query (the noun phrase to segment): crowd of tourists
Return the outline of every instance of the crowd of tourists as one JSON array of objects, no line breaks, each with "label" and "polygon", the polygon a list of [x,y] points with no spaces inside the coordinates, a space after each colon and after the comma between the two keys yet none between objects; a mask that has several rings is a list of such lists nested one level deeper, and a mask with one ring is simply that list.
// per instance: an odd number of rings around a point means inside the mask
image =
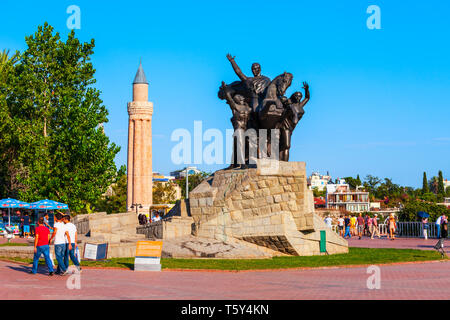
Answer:
[{"label": "crowd of tourists", "polygon": [[[65,275],[69,274],[69,258],[80,273],[81,269],[79,261],[79,252],[77,244],[77,230],[75,225],[71,221],[71,215],[64,215],[59,212],[55,213],[55,222],[52,228],[48,221],[48,215],[39,218],[35,230],[34,253],[33,266],[30,272],[32,274],[36,274],[40,257],[43,255],[51,277],[55,274],[61,275]],[[54,269],[53,261],[50,254],[50,245],[53,240],[55,255],[57,262],[56,272]]]},{"label": "crowd of tourists", "polygon": [[[370,237],[372,239],[375,237],[381,238],[380,229],[380,221],[377,213],[371,218],[367,213],[364,217],[362,213],[359,213],[358,216],[348,214],[340,216],[337,220],[337,224],[339,235],[347,239],[354,237],[358,237],[360,240],[364,236]],[[387,219],[385,219],[383,223],[386,227],[387,237],[392,240],[394,240],[398,225],[395,215],[392,212]],[[441,215],[436,221],[437,238],[446,238],[448,234],[447,228],[448,218],[446,215]],[[429,225],[428,218],[422,219],[423,229],[423,235],[425,239],[428,239],[428,231],[430,227]],[[328,227],[332,228],[332,217],[327,216],[324,221]]]}]

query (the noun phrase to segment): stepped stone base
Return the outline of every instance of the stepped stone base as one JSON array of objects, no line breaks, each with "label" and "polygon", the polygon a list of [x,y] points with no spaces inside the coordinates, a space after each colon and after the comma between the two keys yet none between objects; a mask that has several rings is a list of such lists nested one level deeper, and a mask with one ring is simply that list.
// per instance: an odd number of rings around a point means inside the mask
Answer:
[{"label": "stepped stone base", "polygon": [[194,224],[192,229],[195,236],[226,241],[232,238],[241,240],[285,254],[306,256],[322,254],[320,250],[320,231],[325,231],[326,237],[326,250],[328,254],[347,253],[348,249],[347,241],[332,232],[314,212],[313,196],[311,191],[307,188],[305,162],[281,162],[273,160],[262,159],[257,162],[256,168],[232,170],[220,170],[204,181],[196,188],[190,192],[189,209]]},{"label": "stepped stone base", "polygon": [[82,254],[85,243],[92,243],[97,244],[104,243],[108,243],[108,258],[130,257],[134,257],[136,249],[136,241],[147,239],[145,235],[136,233],[136,226],[138,226],[138,219],[136,213],[129,213],[112,214],[108,215],[105,213],[98,213],[83,215],[79,215],[75,217],[73,222],[78,227],[80,252]]}]

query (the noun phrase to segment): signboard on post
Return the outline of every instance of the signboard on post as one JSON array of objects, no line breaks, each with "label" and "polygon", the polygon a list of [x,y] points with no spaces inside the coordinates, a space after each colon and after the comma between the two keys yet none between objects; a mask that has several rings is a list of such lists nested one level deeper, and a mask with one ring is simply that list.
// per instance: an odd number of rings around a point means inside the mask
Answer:
[{"label": "signboard on post", "polygon": [[84,259],[93,260],[106,260],[107,258],[108,245],[107,243],[103,244],[96,244],[86,243],[84,247],[84,250],[83,255]]},{"label": "signboard on post", "polygon": [[137,271],[161,271],[161,267],[160,260],[162,251],[163,241],[138,241],[136,247],[135,261],[134,270]]}]

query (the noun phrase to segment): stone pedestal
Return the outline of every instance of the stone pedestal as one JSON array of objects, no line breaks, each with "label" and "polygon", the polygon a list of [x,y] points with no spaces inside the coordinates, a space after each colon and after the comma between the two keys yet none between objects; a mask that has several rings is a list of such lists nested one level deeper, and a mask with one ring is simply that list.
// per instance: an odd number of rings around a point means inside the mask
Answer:
[{"label": "stone pedestal", "polygon": [[314,213],[314,205],[312,192],[307,188],[305,162],[282,162],[264,159],[258,160],[256,168],[236,170],[222,170],[215,173],[190,192],[190,212],[195,224],[193,228],[198,236],[226,241],[231,238],[239,239],[283,253],[291,255],[313,255],[320,254],[320,231],[325,231],[326,237],[326,246],[328,254],[348,252],[348,245],[346,241],[327,227],[323,221]]}]

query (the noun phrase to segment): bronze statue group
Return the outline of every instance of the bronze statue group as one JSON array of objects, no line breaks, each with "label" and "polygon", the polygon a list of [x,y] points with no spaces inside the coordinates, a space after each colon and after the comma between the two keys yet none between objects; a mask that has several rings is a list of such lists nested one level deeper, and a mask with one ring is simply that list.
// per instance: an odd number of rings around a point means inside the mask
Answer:
[{"label": "bronze statue group", "polygon": [[[251,131],[257,135],[257,158],[263,158],[267,157],[283,161],[289,161],[289,153],[292,133],[298,123],[304,115],[304,107],[310,98],[309,85],[303,81],[303,88],[305,92],[305,97],[298,91],[292,94],[290,98],[285,97],[286,90],[290,87],[293,79],[293,74],[285,72],[272,80],[261,74],[261,67],[257,62],[252,65],[253,78],[245,76],[236,63],[235,58],[228,53],[227,57],[240,80],[227,85],[223,81],[218,94],[220,99],[226,100],[232,111],[233,116],[231,120],[235,133],[232,164],[231,168],[239,168],[247,166],[251,161],[249,152],[250,144],[246,132]],[[242,148],[245,152],[239,152]]]}]

